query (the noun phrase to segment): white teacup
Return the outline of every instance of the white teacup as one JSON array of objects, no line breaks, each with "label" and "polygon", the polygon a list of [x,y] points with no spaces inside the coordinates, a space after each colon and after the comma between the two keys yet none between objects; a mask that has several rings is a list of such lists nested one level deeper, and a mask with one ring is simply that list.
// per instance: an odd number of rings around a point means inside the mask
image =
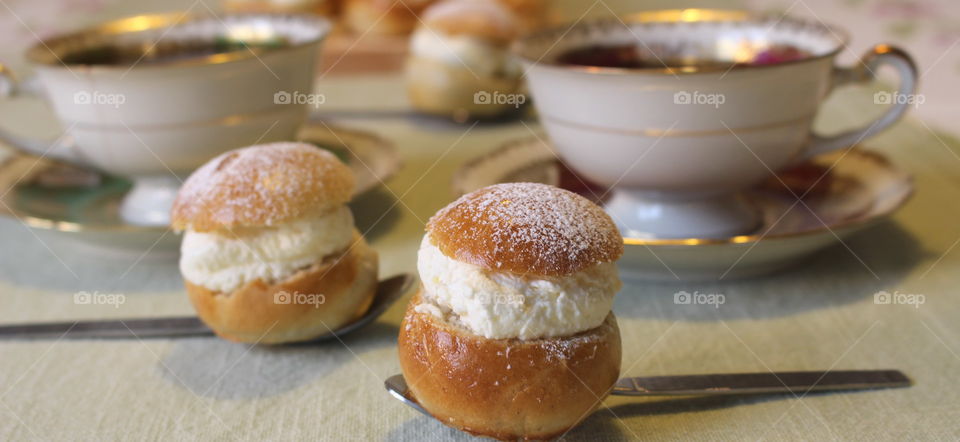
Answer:
[{"label": "white teacup", "polygon": [[[615,189],[606,207],[628,237],[705,238],[730,237],[757,229],[758,212],[738,196],[738,192],[760,182],[791,163],[810,156],[847,147],[884,129],[901,117],[909,104],[900,99],[883,116],[862,128],[830,137],[817,136],[810,128],[819,107],[832,88],[848,83],[870,81],[881,65],[893,66],[900,76],[899,95],[914,94],[917,72],[905,52],[883,44],[872,49],[852,68],[835,68],[833,59],[845,46],[845,33],[822,24],[789,17],[759,16],[746,11],[696,10],[647,11],[626,18],[590,22],[534,34],[520,41],[515,49],[525,65],[533,100],[553,145],[566,162],[586,178]],[[627,68],[573,65],[557,60],[570,51],[598,45],[636,45],[638,57],[654,67]],[[807,54],[799,59],[763,65],[733,65],[753,60],[761,51],[788,46]],[[710,60],[715,64],[672,64],[676,60]]]},{"label": "white teacup", "polygon": [[[319,45],[330,29],[329,22],[320,17],[259,14],[255,15],[193,16],[176,13],[130,17],[41,42],[27,52],[27,58],[35,66],[38,79],[67,135],[57,147],[43,141],[21,139],[1,130],[0,136],[17,148],[89,166],[134,180],[134,189],[126,198],[120,212],[128,222],[152,225],[167,225],[171,203],[180,183],[174,173],[182,177],[222,151],[254,143],[292,139],[307,116],[309,100],[292,98],[311,95]],[[7,69],[0,69],[7,96],[19,90]]]}]

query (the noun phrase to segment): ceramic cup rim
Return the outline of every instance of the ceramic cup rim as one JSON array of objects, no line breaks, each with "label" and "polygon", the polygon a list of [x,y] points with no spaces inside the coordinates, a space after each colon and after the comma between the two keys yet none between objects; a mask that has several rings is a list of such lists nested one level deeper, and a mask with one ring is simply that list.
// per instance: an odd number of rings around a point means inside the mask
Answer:
[{"label": "ceramic cup rim", "polygon": [[[166,61],[154,62],[136,65],[136,69],[148,69],[223,64],[259,58],[267,54],[293,50],[317,44],[321,42],[329,35],[332,25],[329,19],[319,16],[299,15],[272,13],[234,13],[218,15],[214,14],[170,12],[164,13],[134,15],[112,20],[79,30],[63,33],[41,40],[29,48],[25,54],[26,59],[35,65],[53,69],[116,72],[125,72],[132,68],[126,64],[97,64],[67,63],[61,58],[71,51],[64,49],[58,49],[78,41],[82,42],[87,39],[109,39],[114,36],[173,27],[193,22],[208,20],[215,20],[223,24],[228,20],[265,20],[276,23],[285,20],[295,20],[316,27],[316,35],[295,43],[276,48],[250,47],[244,50]],[[78,47],[86,46],[81,42]]]},{"label": "ceramic cup rim", "polygon": [[[598,75],[648,75],[673,76],[723,72],[730,71],[752,71],[815,62],[827,59],[831,59],[847,47],[850,40],[850,34],[842,28],[816,20],[810,20],[784,14],[779,15],[732,9],[687,8],[689,9],[663,9],[643,11],[630,14],[624,17],[609,17],[579,22],[546,29],[524,36],[512,46],[511,51],[529,69],[539,67],[563,71]],[[833,47],[823,53],[803,58],[775,63],[743,65],[731,68],[725,67],[685,67],[681,68],[669,67],[607,67],[564,64],[531,55],[539,40],[552,37],[555,42],[563,38],[572,31],[578,29],[584,30],[591,27],[609,28],[614,27],[621,28],[625,25],[701,23],[748,23],[758,25],[773,21],[775,27],[782,21],[823,32],[834,41]],[[536,51],[549,53],[551,49],[544,51]]]}]

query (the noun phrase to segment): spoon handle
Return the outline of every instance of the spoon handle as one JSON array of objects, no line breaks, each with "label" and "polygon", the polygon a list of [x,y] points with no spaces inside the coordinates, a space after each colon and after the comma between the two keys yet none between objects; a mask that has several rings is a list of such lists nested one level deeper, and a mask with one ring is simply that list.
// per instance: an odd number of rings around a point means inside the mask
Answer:
[{"label": "spoon handle", "polygon": [[[97,339],[166,338],[212,336],[213,332],[198,318],[193,316],[102,320],[89,321],[85,320],[58,322],[16,324],[9,325],[0,324],[0,340],[49,339]],[[379,281],[372,305],[362,317],[325,335],[316,338],[310,342],[318,342],[336,339],[364,326],[375,320],[415,285],[417,279],[409,274],[401,274]],[[82,297],[75,297],[75,303],[78,299],[82,302]],[[86,302],[90,303],[90,298],[86,298]]]},{"label": "spoon handle", "polygon": [[173,317],[112,320],[90,321],[75,321],[6,325],[0,325],[0,339],[89,339],[94,338],[103,339],[142,338],[204,336],[211,336],[213,332],[196,317],[184,316]]},{"label": "spoon handle", "polygon": [[895,370],[856,370],[852,371],[811,371],[723,374],[665,376],[624,378],[615,383],[611,395],[640,396],[699,395],[767,394],[783,393],[804,394],[811,391],[854,390],[884,388],[907,387],[912,383],[902,372]]}]

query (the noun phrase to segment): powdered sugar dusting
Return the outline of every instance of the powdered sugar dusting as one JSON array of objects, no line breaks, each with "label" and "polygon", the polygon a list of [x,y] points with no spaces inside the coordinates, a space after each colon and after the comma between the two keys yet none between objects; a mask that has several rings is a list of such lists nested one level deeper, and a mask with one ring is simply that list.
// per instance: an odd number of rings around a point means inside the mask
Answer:
[{"label": "powdered sugar dusting", "polygon": [[623,252],[622,237],[610,217],[600,208],[588,200],[574,193],[544,184],[530,183],[508,183],[490,186],[464,196],[438,212],[428,223],[429,233],[446,256],[493,270],[551,275],[566,275],[598,263],[615,261]]},{"label": "powdered sugar dusting", "polygon": [[318,210],[327,210],[346,202],[352,192],[354,181],[351,171],[331,153],[306,143],[286,142],[247,147],[224,153],[197,169],[185,182],[179,193],[173,209],[176,227],[200,230],[212,230],[223,226],[254,225],[273,225]]}]

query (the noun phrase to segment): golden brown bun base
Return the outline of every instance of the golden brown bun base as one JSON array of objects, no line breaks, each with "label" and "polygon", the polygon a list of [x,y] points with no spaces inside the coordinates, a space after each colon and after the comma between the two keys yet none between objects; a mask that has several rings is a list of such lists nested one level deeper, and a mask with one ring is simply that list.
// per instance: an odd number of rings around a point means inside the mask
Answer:
[{"label": "golden brown bun base", "polygon": [[588,416],[606,397],[619,376],[621,357],[620,333],[614,315],[610,313],[602,325],[574,336],[532,340],[502,339],[487,339],[446,323],[427,313],[416,312],[414,307],[422,301],[419,294],[410,303],[400,328],[399,343],[400,365],[413,397],[436,418],[445,424],[470,433],[501,439],[548,439],[562,434]]},{"label": "golden brown bun base", "polygon": [[[306,341],[329,333],[361,316],[367,311],[372,302],[377,286],[377,255],[360,236],[356,236],[356,243],[344,254],[326,259],[298,272],[275,284],[268,284],[261,280],[256,280],[228,294],[218,293],[184,280],[187,291],[199,317],[219,336],[232,341],[267,344]],[[277,303],[274,296],[280,291],[292,296],[297,293],[305,295],[323,294],[323,302],[318,304],[300,303],[288,296],[289,303]]]}]

